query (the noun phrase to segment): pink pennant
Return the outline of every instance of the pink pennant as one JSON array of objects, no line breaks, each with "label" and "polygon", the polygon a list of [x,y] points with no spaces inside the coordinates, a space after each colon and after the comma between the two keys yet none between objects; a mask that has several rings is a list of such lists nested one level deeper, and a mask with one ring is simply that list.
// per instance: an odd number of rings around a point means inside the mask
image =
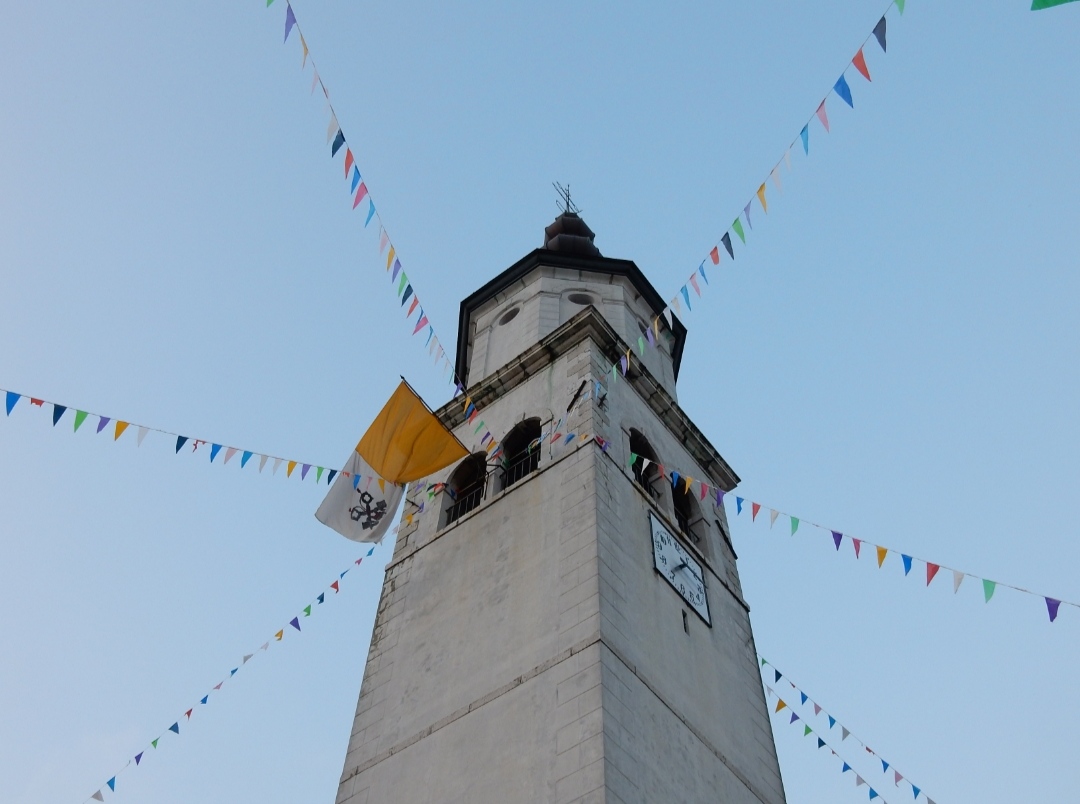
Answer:
[{"label": "pink pennant", "polygon": [[238,450],[237,448],[229,447],[226,451],[224,459],[224,463],[228,463],[231,458],[235,455]]},{"label": "pink pennant", "polygon": [[696,280],[696,274],[690,276],[690,282],[696,293],[699,298],[701,294],[700,289]]},{"label": "pink pennant", "polygon": [[380,254],[385,250],[389,241],[388,235],[385,230],[381,230],[379,250]]},{"label": "pink pennant", "polygon": [[827,132],[830,130],[826,109],[826,102],[824,99],[819,106],[816,112],[818,118]]},{"label": "pink pennant", "polygon": [[[361,183],[357,190],[352,207],[354,209],[360,204],[368,192],[365,181]],[[381,243],[380,248],[381,253],[383,246]],[[385,232],[383,236],[384,240],[386,237]]]},{"label": "pink pennant", "polygon": [[859,557],[861,545],[861,541],[857,539],[852,538],[852,540],[857,560]]},{"label": "pink pennant", "polygon": [[422,315],[420,319],[414,328],[413,335],[417,334],[422,328],[428,324],[428,319],[426,315]]}]

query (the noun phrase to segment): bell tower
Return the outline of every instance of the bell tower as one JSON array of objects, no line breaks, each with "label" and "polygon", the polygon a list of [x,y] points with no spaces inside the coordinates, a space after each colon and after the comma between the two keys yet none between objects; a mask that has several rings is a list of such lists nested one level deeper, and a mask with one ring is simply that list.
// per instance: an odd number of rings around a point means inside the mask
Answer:
[{"label": "bell tower", "polygon": [[687,332],[633,262],[603,257],[582,217],[568,210],[545,230],[545,243],[466,298],[460,308],[456,374],[468,388],[436,413],[473,454],[428,482],[442,484],[436,493],[411,489],[383,589],[337,799],[338,804],[408,804],[572,802],[782,804],[785,798],[749,620],[725,516],[715,491],[732,491],[739,478],[678,405],[675,388]]}]

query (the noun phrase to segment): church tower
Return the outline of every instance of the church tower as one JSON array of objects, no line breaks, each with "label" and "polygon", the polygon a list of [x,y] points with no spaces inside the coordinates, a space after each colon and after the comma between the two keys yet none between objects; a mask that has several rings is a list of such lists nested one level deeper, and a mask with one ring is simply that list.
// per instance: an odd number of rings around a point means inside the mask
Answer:
[{"label": "church tower", "polygon": [[[584,220],[568,211],[546,229],[544,247],[530,253],[461,303],[456,368],[466,390],[436,413],[473,454],[427,482],[441,484],[435,494],[411,490],[383,589],[337,799],[337,804],[566,804],[571,802],[783,804],[785,798],[750,625],[725,516],[713,490],[731,491],[739,478],[677,404],[676,384],[687,331],[676,317],[665,318],[663,300],[633,262],[602,257]],[[687,493],[686,477],[707,483],[709,494]],[[627,370],[610,368],[630,353]]]}]

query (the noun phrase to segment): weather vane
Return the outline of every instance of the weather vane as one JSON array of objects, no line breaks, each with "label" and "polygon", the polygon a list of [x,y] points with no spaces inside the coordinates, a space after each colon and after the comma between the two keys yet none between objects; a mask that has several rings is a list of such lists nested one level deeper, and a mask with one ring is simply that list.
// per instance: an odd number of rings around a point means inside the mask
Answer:
[{"label": "weather vane", "polygon": [[581,210],[571,200],[570,188],[568,184],[565,188],[557,182],[552,182],[553,186],[556,190],[560,197],[560,201],[557,201],[557,206],[562,212],[567,213],[580,214]]}]

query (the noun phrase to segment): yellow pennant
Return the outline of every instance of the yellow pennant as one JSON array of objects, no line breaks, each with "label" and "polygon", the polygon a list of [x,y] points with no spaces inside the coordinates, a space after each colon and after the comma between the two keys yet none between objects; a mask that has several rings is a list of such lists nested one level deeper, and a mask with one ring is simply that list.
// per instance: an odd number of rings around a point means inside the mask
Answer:
[{"label": "yellow pennant", "polygon": [[758,197],[764,211],[767,213],[767,205],[765,191],[766,187],[764,183],[759,187],[757,193],[757,197]]},{"label": "yellow pennant", "polygon": [[779,699],[776,707],[774,712],[779,712],[788,705],[781,699]]},{"label": "yellow pennant", "polygon": [[378,480],[378,485],[380,489],[381,492],[385,493],[385,479],[380,477]]},{"label": "yellow pennant", "polygon": [[293,471],[297,465],[297,461],[289,461],[287,465],[287,477],[291,477]]},{"label": "yellow pennant", "polygon": [[876,549],[877,555],[877,559],[879,568],[882,566],[887,554],[888,549],[884,547],[878,546]]},{"label": "yellow pennant", "polygon": [[277,641],[281,641],[283,637],[283,630],[279,630],[275,635],[275,638]]},{"label": "yellow pennant", "polygon": [[119,439],[119,438],[128,427],[129,423],[121,421],[117,421],[115,427],[114,441]]},{"label": "yellow pennant", "polygon": [[393,262],[395,255],[395,249],[391,244],[388,254],[386,270],[389,270]]},{"label": "yellow pennant", "polygon": [[687,477],[683,479],[685,480],[684,493],[689,493],[692,482],[692,478]]}]

